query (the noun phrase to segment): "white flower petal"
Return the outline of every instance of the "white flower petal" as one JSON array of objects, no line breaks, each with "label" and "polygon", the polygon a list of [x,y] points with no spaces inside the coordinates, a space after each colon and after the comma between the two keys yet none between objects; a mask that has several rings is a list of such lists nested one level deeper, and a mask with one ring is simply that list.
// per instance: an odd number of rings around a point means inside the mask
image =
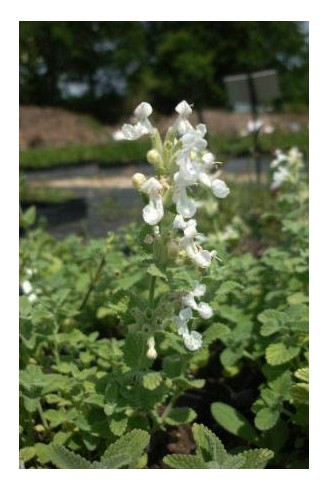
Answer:
[{"label": "white flower petal", "polygon": [[143,208],[143,218],[145,222],[152,226],[157,224],[163,218],[164,214],[164,210],[162,200],[159,196],[159,198],[151,198],[149,204]]},{"label": "white flower petal", "polygon": [[212,317],[213,315],[213,311],[210,305],[204,302],[200,302],[198,305],[198,312],[201,317],[205,319],[208,319]]},{"label": "white flower petal", "polygon": [[200,333],[196,331],[191,331],[190,334],[187,334],[183,336],[184,343],[187,349],[191,350],[189,351],[194,351],[199,349],[202,345],[202,337]]},{"label": "white flower petal", "polygon": [[202,268],[206,268],[210,266],[213,256],[210,251],[205,250],[201,249],[203,250],[198,251],[196,255],[195,254],[194,259],[198,265]]},{"label": "white flower petal", "polygon": [[173,222],[172,227],[176,229],[180,229],[184,230],[186,228],[187,224],[187,223],[181,215],[176,215],[176,216]]},{"label": "white flower petal", "polygon": [[188,293],[187,295],[182,298],[182,301],[184,305],[195,310],[199,309],[198,308],[197,304],[192,293]]},{"label": "white flower petal", "polygon": [[206,291],[206,285],[200,284],[201,283],[196,283],[193,290],[193,295],[197,297],[200,297],[204,295]]},{"label": "white flower petal", "polygon": [[212,182],[212,190],[215,196],[219,198],[225,198],[230,193],[230,189],[227,186],[225,182],[219,179],[214,179]]},{"label": "white flower petal", "polygon": [[33,289],[32,284],[31,285],[30,281],[26,280],[24,282],[23,280],[22,286],[21,286],[24,293],[27,295],[31,293]]},{"label": "white flower petal", "polygon": [[147,118],[151,115],[153,111],[152,107],[149,103],[145,102],[141,102],[136,108],[134,112],[135,116],[140,120],[143,120]]},{"label": "white flower petal", "polygon": [[189,335],[189,331],[188,328],[185,323],[184,323],[180,325],[177,331],[178,334],[184,337],[184,336]]},{"label": "white flower petal", "polygon": [[185,187],[180,186],[175,189],[173,197],[173,200],[176,204],[177,213],[181,215],[185,218],[190,218],[196,213],[197,207],[196,202],[188,197]]},{"label": "white flower petal", "polygon": [[139,138],[144,134],[145,134],[145,130],[143,126],[139,123],[135,124],[137,125],[125,124],[124,124],[122,128],[122,132],[124,136],[127,140],[135,140]]},{"label": "white flower petal", "polygon": [[148,194],[149,195],[154,194],[158,194],[163,188],[162,184],[156,179],[157,178],[152,177],[148,179],[147,180],[147,181],[143,183],[143,185],[141,187],[141,191]]},{"label": "white flower petal", "polygon": [[192,109],[190,105],[185,101],[181,101],[176,107],[175,110],[179,115],[185,118],[189,117],[192,113]]},{"label": "white flower petal", "polygon": [[192,311],[190,307],[186,307],[188,308],[185,308],[179,312],[179,318],[184,322],[188,322],[192,317]]}]

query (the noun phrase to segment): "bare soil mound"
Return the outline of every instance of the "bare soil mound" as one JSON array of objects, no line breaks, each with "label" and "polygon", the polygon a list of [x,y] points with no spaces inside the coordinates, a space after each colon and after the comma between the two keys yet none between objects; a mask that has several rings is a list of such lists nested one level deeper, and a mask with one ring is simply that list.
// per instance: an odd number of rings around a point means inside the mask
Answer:
[{"label": "bare soil mound", "polygon": [[[110,141],[114,132],[119,129],[119,125],[113,126],[100,126],[91,117],[78,114],[59,108],[28,106],[20,106],[20,149],[39,147],[64,147],[70,145],[82,145],[105,144]],[[206,124],[210,133],[225,134],[238,134],[247,127],[247,122],[251,119],[251,115],[247,113],[239,114],[221,110],[204,110],[203,115],[203,120]],[[262,123],[287,132],[306,127],[308,123],[308,115],[282,114],[269,113],[261,116]],[[168,117],[153,116],[159,129],[165,131],[169,125],[175,120],[175,116]],[[198,123],[197,115],[193,113],[192,123]]]}]

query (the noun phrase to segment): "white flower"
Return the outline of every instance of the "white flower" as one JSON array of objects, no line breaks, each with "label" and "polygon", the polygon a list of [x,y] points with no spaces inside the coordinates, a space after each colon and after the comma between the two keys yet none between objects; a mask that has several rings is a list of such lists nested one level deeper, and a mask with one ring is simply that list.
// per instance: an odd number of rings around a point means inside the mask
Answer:
[{"label": "white flower", "polygon": [[271,189],[274,190],[278,189],[283,183],[284,182],[289,179],[290,175],[289,171],[284,167],[280,167],[274,172],[273,177],[273,181],[271,185]]},{"label": "white flower", "polygon": [[219,198],[223,198],[227,197],[230,192],[230,190],[227,186],[225,182],[219,179],[214,179],[211,184],[212,184],[211,187],[212,190],[214,195]]},{"label": "white flower", "polygon": [[247,123],[247,129],[249,133],[257,132],[262,128],[263,124],[264,124],[262,120],[258,119],[260,120],[249,120]]},{"label": "white flower", "polygon": [[191,127],[191,129],[183,134],[180,140],[182,143],[183,149],[182,151],[192,150],[203,151],[207,148],[207,142],[204,138],[207,131],[206,124],[198,124],[195,129]]},{"label": "white flower", "polygon": [[187,333],[189,333],[189,331],[187,325],[188,321],[192,318],[192,312],[191,308],[188,307],[180,311],[179,316],[175,317],[174,318],[173,320],[176,325],[179,329],[177,331],[179,335],[183,336]]},{"label": "white flower", "polygon": [[203,249],[195,240],[202,238],[202,235],[197,232],[196,225],[197,225],[196,220],[192,219],[188,221],[185,221],[183,215],[177,215],[173,222],[173,228],[180,229],[184,231],[184,237],[180,241],[180,245],[185,251],[188,257],[190,258],[200,266],[198,267],[204,268],[208,267],[211,263],[212,259],[216,256],[216,251],[208,251]]},{"label": "white flower", "polygon": [[139,138],[143,135],[147,134],[151,134],[154,130],[148,118],[152,113],[152,108],[150,104],[146,102],[141,102],[137,107],[134,112],[138,122],[134,125],[128,124],[124,124],[122,128],[122,132],[125,138],[129,140],[134,140]]},{"label": "white flower", "polygon": [[141,191],[145,193],[149,196],[149,204],[143,208],[143,218],[145,222],[151,225],[155,225],[163,218],[164,214],[164,210],[162,198],[160,194],[163,189],[162,184],[155,178],[151,176],[141,187]]},{"label": "white flower", "polygon": [[189,350],[193,351],[197,350],[201,347],[202,343],[202,338],[201,334],[195,331],[189,331],[187,324],[189,320],[192,316],[192,309],[188,307],[182,310],[181,310],[178,317],[174,317],[173,321],[177,325],[178,329],[177,330],[178,334],[182,336],[185,345]]},{"label": "white flower", "polygon": [[177,212],[185,218],[190,218],[196,213],[197,207],[196,202],[188,197],[186,189],[186,186],[182,185],[175,185],[172,199],[176,206]]},{"label": "white flower", "polygon": [[24,280],[22,284],[22,289],[25,295],[26,293],[26,295],[30,294],[33,290],[32,284],[28,280]]},{"label": "white flower", "polygon": [[127,138],[124,135],[123,131],[121,130],[117,130],[112,133],[112,139],[115,141],[119,141],[124,140]]},{"label": "white flower", "polygon": [[21,286],[24,294],[26,295],[28,300],[31,302],[35,301],[37,299],[37,295],[35,294],[34,289],[32,285],[29,280],[24,280]]},{"label": "white flower", "polygon": [[176,107],[175,110],[179,115],[176,121],[173,126],[174,130],[180,135],[182,135],[188,131],[193,129],[192,125],[191,124],[188,119],[192,113],[192,109],[189,104],[185,101],[181,101]]},{"label": "white flower", "polygon": [[284,162],[286,162],[287,158],[287,155],[282,152],[282,151],[278,149],[278,150],[275,151],[275,154],[276,158],[270,163],[271,168],[276,168]]},{"label": "white flower", "polygon": [[204,302],[196,303],[195,297],[200,297],[204,295],[206,291],[206,286],[199,283],[194,284],[194,289],[181,299],[184,305],[197,311],[202,318],[207,319],[211,318],[213,316],[213,312],[212,308],[208,304]]},{"label": "white flower", "polygon": [[191,331],[191,332],[184,335],[183,338],[184,343],[187,349],[191,350],[189,351],[194,351],[199,349],[202,345],[202,337],[200,333],[196,331]]}]

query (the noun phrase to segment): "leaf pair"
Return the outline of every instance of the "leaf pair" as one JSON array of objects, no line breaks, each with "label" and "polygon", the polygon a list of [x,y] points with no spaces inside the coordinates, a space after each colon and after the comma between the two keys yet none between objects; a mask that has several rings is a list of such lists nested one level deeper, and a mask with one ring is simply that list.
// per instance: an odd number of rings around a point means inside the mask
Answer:
[{"label": "leaf pair", "polygon": [[229,454],[224,447],[220,439],[210,430],[201,424],[193,424],[192,431],[196,444],[196,455],[169,455],[164,458],[164,463],[173,468],[178,469],[260,469],[265,467],[267,463],[273,456],[273,452],[267,449],[261,449],[247,450],[235,455]]},{"label": "leaf pair", "polygon": [[49,458],[54,465],[60,469],[116,469],[126,467],[136,467],[138,461],[145,451],[150,441],[150,437],[148,433],[144,431],[136,429],[125,435],[109,446],[99,461],[91,463],[83,457],[64,447],[53,444],[48,447]]}]

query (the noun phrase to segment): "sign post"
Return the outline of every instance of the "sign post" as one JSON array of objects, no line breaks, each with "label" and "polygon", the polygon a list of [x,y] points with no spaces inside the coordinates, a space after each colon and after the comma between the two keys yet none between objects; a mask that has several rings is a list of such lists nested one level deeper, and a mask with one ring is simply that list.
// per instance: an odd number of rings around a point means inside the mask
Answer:
[{"label": "sign post", "polygon": [[257,123],[259,113],[262,107],[270,103],[280,95],[276,70],[266,70],[264,71],[231,76],[228,76],[223,79],[227,90],[230,103],[235,109],[246,108],[252,113],[253,125],[252,138],[253,136],[253,144],[252,153],[254,161],[257,180],[259,183],[262,171],[262,162],[258,140],[261,128]]}]

